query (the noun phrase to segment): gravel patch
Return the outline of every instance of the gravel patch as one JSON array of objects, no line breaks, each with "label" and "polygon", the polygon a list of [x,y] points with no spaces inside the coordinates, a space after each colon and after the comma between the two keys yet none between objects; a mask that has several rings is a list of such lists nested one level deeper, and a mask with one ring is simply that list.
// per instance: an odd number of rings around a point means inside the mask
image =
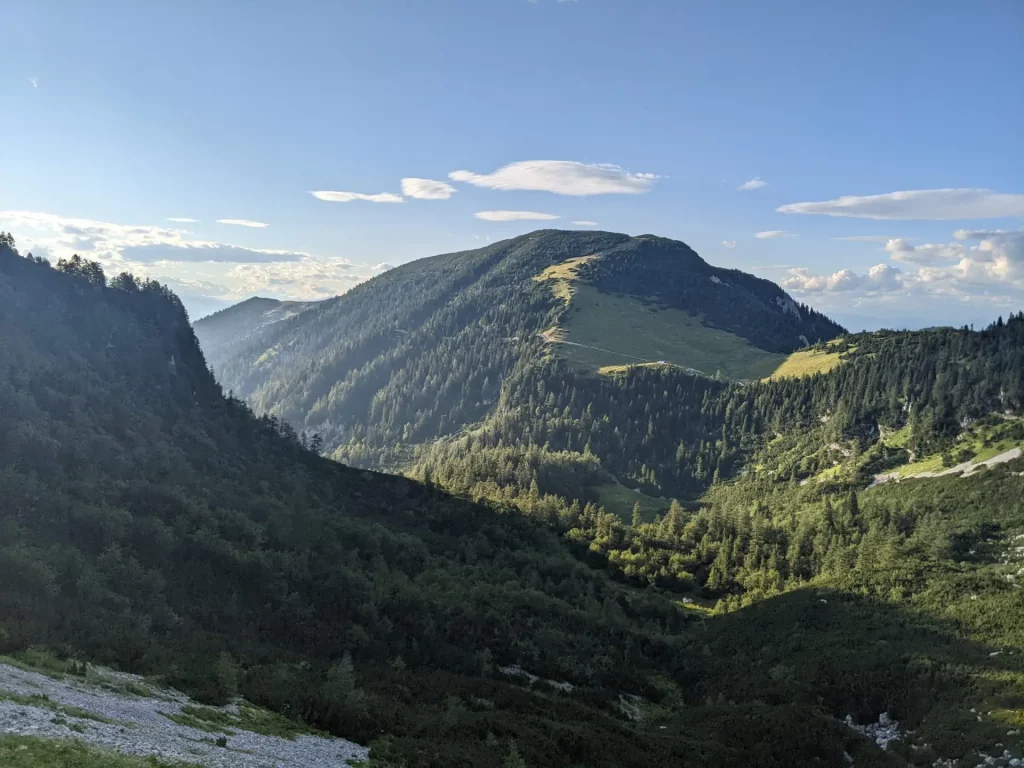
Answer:
[{"label": "gravel patch", "polygon": [[[46,738],[75,739],[124,753],[219,768],[340,768],[369,757],[368,748],[343,739],[298,734],[294,740],[255,733],[232,727],[233,735],[227,735],[227,747],[219,747],[214,742],[221,735],[174,723],[166,715],[178,715],[184,705],[197,705],[182,693],[171,690],[155,691],[142,677],[91,667],[113,685],[129,683],[153,691],[153,696],[137,696],[109,690],[94,682],[71,677],[60,680],[0,663],[0,734],[13,734]],[[4,692],[23,696],[44,695],[56,706],[75,707],[112,722],[108,723],[61,714],[43,705],[16,703],[3,698]],[[237,712],[237,707],[220,708],[226,712]]]}]

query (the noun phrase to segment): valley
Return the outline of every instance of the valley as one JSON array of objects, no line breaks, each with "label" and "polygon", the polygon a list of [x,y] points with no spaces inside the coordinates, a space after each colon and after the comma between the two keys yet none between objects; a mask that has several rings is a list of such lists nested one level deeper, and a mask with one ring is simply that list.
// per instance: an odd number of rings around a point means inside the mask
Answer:
[{"label": "valley", "polygon": [[[1024,315],[985,328],[848,334],[761,282],[731,273],[718,279],[747,291],[744,300],[717,305],[718,274],[681,244],[617,235],[542,232],[477,251],[412,262],[343,295],[284,317],[223,312],[207,359],[173,292],[124,276],[107,281],[82,260],[50,264],[0,251],[0,488],[6,496],[0,575],[18,588],[0,593],[0,651],[70,669],[113,667],[192,700],[182,725],[214,739],[245,728],[231,706],[343,740],[380,767],[703,765],[1011,765],[1024,758],[1024,626],[1016,549],[1024,530],[1024,459],[1007,454],[1022,442]],[[613,329],[653,330],[629,350],[666,355],[667,364],[617,366],[612,360],[575,358],[539,335],[552,328],[611,350]],[[700,274],[701,294],[634,293],[638,259],[680,286]],[[992,466],[960,476],[911,477],[932,464],[953,467],[969,455]],[[0,753],[40,755],[53,742],[0,737]],[[29,677],[9,669],[0,687],[20,696]],[[621,306],[639,325],[618,318],[601,331],[601,310]],[[737,304],[758,326],[747,338],[735,321]],[[317,455],[321,448],[333,458],[408,476],[347,467]],[[895,473],[905,479],[873,485],[876,476]],[[273,752],[253,741],[254,761]]]}]

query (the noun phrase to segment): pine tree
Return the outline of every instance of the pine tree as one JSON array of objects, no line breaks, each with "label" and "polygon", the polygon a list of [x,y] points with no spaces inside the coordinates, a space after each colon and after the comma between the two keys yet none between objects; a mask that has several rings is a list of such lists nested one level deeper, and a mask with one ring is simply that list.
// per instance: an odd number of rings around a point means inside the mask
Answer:
[{"label": "pine tree", "polygon": [[504,768],[527,768],[527,764],[520,755],[514,738],[510,742],[509,750],[504,763]]}]

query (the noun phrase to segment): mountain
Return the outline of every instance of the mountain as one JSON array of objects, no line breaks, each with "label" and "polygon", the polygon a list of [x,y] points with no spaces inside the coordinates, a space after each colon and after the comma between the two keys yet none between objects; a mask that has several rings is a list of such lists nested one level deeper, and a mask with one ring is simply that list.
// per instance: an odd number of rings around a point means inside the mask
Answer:
[{"label": "mountain", "polygon": [[[221,703],[235,695],[368,745],[377,764],[415,767],[507,765],[516,753],[530,766],[612,766],[650,764],[745,765],[751,748],[764,751],[763,765],[834,764],[844,750],[864,756],[865,765],[884,765],[883,754],[821,709],[812,685],[795,701],[680,710],[684,680],[697,687],[691,649],[703,631],[683,609],[661,595],[632,591],[578,560],[572,546],[540,524],[500,506],[474,504],[409,480],[344,467],[307,451],[287,424],[272,417],[257,418],[239,399],[225,398],[207,367],[180,301],[163,286],[121,275],[107,282],[98,264],[76,258],[53,266],[0,245],[0,550],[0,650],[32,664],[37,647],[154,676],[207,702]],[[779,726],[791,717],[805,724],[798,735]],[[742,737],[721,737],[751,717]],[[628,715],[650,705],[650,720]]]},{"label": "mountain", "polygon": [[231,349],[242,343],[253,334],[270,325],[290,319],[315,306],[319,302],[284,301],[268,298],[254,297],[242,302],[209,314],[198,321],[197,326],[203,328],[204,350],[207,356],[218,358],[229,353]]},{"label": "mountain", "polygon": [[496,410],[506,381],[549,358],[566,359],[575,370],[614,372],[617,366],[634,363],[664,364],[742,379],[769,376],[792,350],[839,336],[844,330],[815,311],[797,304],[775,284],[737,271],[712,268],[685,244],[652,236],[631,237],[621,234],[540,231],[478,250],[432,257],[398,267],[287,322],[255,330],[239,343],[223,346],[213,317],[196,323],[195,330],[223,385],[247,400],[257,412],[274,413],[303,431],[321,434],[330,453],[351,463],[369,467],[395,467],[408,461],[408,446],[429,443],[480,421]]},{"label": "mountain", "polygon": [[[1024,561],[1024,458],[1001,460],[961,478],[952,464],[966,456],[1003,458],[1024,440],[1024,314],[986,329],[855,336],[796,353],[781,379],[751,384],[713,380],[670,366],[640,366],[602,376],[557,360],[535,361],[504,384],[503,406],[485,426],[431,446],[427,459],[452,453],[424,483],[344,467],[316,456],[276,417],[257,418],[242,401],[224,397],[206,365],[179,301],[162,286],[123,275],[107,282],[98,265],[75,259],[52,267],[0,246],[0,575],[0,650],[26,665],[47,659],[34,646],[155,676],[213,704],[236,695],[372,747],[371,762],[383,766],[788,766],[992,764],[1020,759],[1024,680],[1024,619],[1017,580]],[[592,446],[562,449],[548,439],[633,440],[624,451],[660,449],[649,424],[673,422],[686,465],[691,421],[719,456],[718,478],[689,510],[676,502],[655,516],[638,509],[629,522],[571,495],[539,490],[605,471]],[[492,440],[501,430],[520,428],[544,441]],[[79,670],[79,661],[44,661],[50,672]],[[914,476],[946,463],[954,472],[918,481]],[[905,477],[862,490],[873,473]]]}]

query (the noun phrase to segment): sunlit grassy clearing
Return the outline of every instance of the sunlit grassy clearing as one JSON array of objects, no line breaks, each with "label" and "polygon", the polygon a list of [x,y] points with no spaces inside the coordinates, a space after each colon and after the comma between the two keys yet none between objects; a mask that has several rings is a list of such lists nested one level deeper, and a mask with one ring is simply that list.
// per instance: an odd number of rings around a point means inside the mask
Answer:
[{"label": "sunlit grassy clearing", "polygon": [[641,363],[666,363],[712,375],[719,373],[730,378],[755,379],[768,375],[780,365],[786,356],[761,350],[734,334],[703,326],[699,319],[681,310],[657,307],[634,297],[622,297],[603,293],[586,283],[573,283],[572,299],[560,328],[565,343],[555,346],[554,354],[583,369],[597,371],[610,366],[626,366]]},{"label": "sunlit grassy clearing", "polygon": [[812,349],[798,351],[791,354],[772,372],[769,378],[798,377],[809,376],[818,373],[827,373],[841,363],[840,353]]}]

